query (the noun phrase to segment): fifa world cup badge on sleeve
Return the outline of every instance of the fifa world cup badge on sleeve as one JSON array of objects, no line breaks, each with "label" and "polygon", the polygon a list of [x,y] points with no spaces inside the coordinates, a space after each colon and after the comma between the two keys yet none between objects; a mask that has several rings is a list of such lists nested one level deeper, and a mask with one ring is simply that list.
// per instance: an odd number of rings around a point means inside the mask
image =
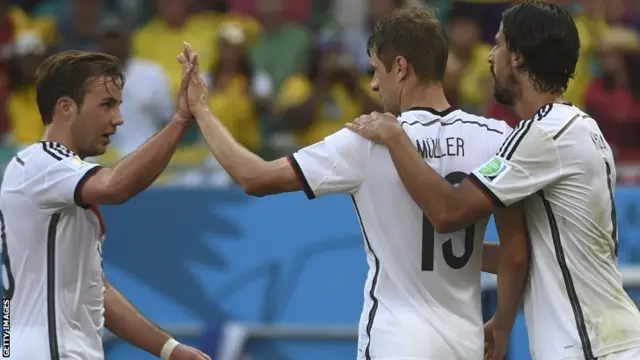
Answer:
[{"label": "fifa world cup badge on sleeve", "polygon": [[478,171],[479,174],[483,176],[488,180],[492,182],[503,176],[510,170],[510,166],[501,158],[497,156],[495,156],[483,165]]}]

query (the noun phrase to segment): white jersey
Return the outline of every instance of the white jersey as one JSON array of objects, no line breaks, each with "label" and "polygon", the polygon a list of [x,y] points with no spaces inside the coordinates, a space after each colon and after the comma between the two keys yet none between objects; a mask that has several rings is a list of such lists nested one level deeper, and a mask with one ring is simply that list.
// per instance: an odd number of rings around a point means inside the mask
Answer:
[{"label": "white jersey", "polygon": [[101,245],[104,235],[104,226],[96,207],[83,207],[77,204],[79,186],[100,167],[86,162],[58,143],[42,142],[30,146],[16,155],[9,164],[4,174],[0,195],[0,210],[5,296],[10,302],[10,358],[17,360],[31,359],[46,360],[104,360],[102,342],[103,314],[103,274],[101,262]]},{"label": "white jersey", "polygon": [[614,197],[616,174],[612,152],[594,120],[576,107],[562,104],[548,104],[541,108],[531,120],[522,121],[495,157],[471,176],[498,205],[509,205],[524,199],[526,218],[532,244],[532,263],[529,286],[525,294],[525,313],[532,355],[537,360],[593,359],[618,351],[640,346],[640,313],[624,290],[617,262],[618,239]]},{"label": "white jersey", "polygon": [[[464,230],[448,234],[438,234],[406,190],[396,171],[388,150],[348,130],[342,130],[328,137],[323,141],[303,149],[289,158],[297,172],[309,198],[332,193],[346,193],[351,195],[362,227],[369,269],[364,292],[364,305],[359,327],[359,359],[481,360],[483,356],[483,327],[480,298],[481,250],[487,219]],[[424,160],[451,183],[458,184],[476,167],[488,160],[497,150],[511,130],[506,123],[471,115],[459,110],[439,112],[426,108],[414,108],[402,114],[398,120]]]}]

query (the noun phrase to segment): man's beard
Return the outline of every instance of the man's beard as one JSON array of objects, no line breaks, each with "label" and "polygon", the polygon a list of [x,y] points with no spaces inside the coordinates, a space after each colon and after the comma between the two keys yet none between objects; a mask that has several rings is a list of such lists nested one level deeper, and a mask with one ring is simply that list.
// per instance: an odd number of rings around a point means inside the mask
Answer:
[{"label": "man's beard", "polygon": [[512,78],[510,74],[505,81],[509,85],[500,85],[494,73],[494,97],[497,102],[504,105],[510,106],[514,106],[517,99],[518,98],[516,82],[514,78]]},{"label": "man's beard", "polygon": [[497,86],[494,86],[494,97],[497,102],[501,104],[509,106],[513,106],[515,103],[516,98],[515,94],[511,91],[505,87],[505,88]]}]

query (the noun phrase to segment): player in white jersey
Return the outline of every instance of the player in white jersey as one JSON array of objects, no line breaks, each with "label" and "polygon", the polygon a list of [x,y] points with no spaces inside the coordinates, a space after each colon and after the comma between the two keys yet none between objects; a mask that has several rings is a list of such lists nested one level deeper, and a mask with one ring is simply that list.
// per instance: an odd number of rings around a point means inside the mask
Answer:
[{"label": "player in white jersey", "polygon": [[377,114],[359,119],[350,128],[362,135],[385,144],[406,187],[428,217],[435,223],[445,223],[448,230],[457,230],[483,218],[496,209],[523,200],[532,246],[532,265],[529,285],[525,294],[525,313],[533,358],[539,360],[599,359],[616,360],[640,359],[640,313],[624,290],[617,262],[618,239],[614,199],[616,169],[611,149],[601,133],[595,119],[563,100],[562,96],[575,69],[580,47],[577,29],[569,12],[557,5],[540,1],[525,1],[505,11],[490,61],[495,80],[495,96],[498,101],[512,106],[523,120],[495,156],[456,188],[452,187],[415,155],[410,138],[406,137],[393,117]]},{"label": "player in white jersey", "polygon": [[105,327],[124,340],[153,354],[172,360],[205,360],[210,358],[195,349],[180,344],[143,317],[104,277],[102,266],[102,246],[106,231],[97,205],[124,202],[146,188],[164,170],[191,119],[185,99],[187,81],[180,92],[181,104],[175,116],[164,129],[134,153],[111,169],[84,161],[84,157],[100,155],[105,152],[110,137],[122,123],[119,108],[123,83],[122,66],[117,59],[108,55],[70,51],[51,56],[42,64],[37,73],[37,103],[46,128],[44,141],[34,144],[19,152],[9,163],[4,173],[0,193],[0,237],[2,241],[3,272],[5,276],[3,304],[6,311],[3,326],[3,357],[18,360],[103,360],[102,331]]},{"label": "player in white jersey", "polygon": [[[256,196],[303,190],[309,199],[332,193],[350,194],[362,228],[369,270],[364,291],[364,304],[359,328],[358,359],[480,360],[483,356],[483,334],[480,298],[481,249],[487,219],[480,219],[463,230],[449,234],[437,233],[407,192],[394,170],[388,150],[345,129],[329,136],[325,140],[302,149],[287,158],[266,162],[239,145],[207,108],[204,85],[196,81],[190,89],[190,106],[213,153],[224,168],[248,193]],[[381,93],[385,107],[402,113],[399,121],[421,155],[421,160],[435,166],[447,181],[457,185],[470,170],[486,161],[511,131],[504,122],[474,116],[450,108],[442,89],[448,49],[444,31],[434,15],[424,10],[414,9],[397,11],[379,23],[369,44],[375,72],[372,88]],[[507,235],[519,253],[512,256],[522,261],[508,264],[513,277],[509,287],[501,287],[501,293],[514,290],[517,294],[500,306],[513,320],[526,278],[528,257],[523,210],[516,207],[499,219],[503,235]],[[388,92],[391,86],[404,87],[403,91]],[[389,72],[378,57],[389,60]],[[428,55],[435,53],[439,55],[431,60]]]}]

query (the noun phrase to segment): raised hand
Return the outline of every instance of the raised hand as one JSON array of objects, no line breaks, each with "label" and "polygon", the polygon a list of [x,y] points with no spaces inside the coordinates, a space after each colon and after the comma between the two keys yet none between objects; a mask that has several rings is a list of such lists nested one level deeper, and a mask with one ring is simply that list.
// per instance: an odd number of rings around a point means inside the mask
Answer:
[{"label": "raised hand", "polygon": [[177,97],[177,114],[182,121],[190,121],[193,117],[192,113],[189,107],[188,96],[188,91],[192,76],[197,70],[197,65],[198,59],[197,54],[192,53],[189,45],[185,42],[183,52],[178,56],[178,60],[182,65],[182,78]]},{"label": "raised hand", "polygon": [[193,70],[190,75],[187,91],[187,96],[186,98],[188,107],[192,114],[199,108],[207,107],[208,93],[207,87],[199,71],[199,61],[197,53],[194,51],[189,43],[185,43],[185,52],[179,56],[179,60],[184,67],[189,64],[193,64]]}]

